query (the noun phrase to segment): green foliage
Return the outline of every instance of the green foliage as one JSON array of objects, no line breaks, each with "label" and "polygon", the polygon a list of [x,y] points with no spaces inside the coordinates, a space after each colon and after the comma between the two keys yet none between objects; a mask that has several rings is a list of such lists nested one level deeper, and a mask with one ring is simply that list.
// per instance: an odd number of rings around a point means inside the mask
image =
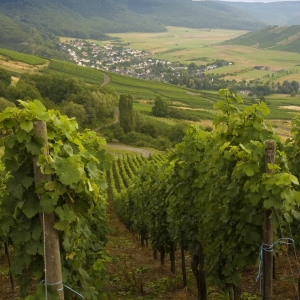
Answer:
[{"label": "green foliage", "polygon": [[0,68],[0,82],[4,83],[4,84],[6,87],[10,85],[11,83],[11,76],[9,72],[4,69]]},{"label": "green foliage", "polygon": [[[289,221],[297,215],[298,195],[294,187],[298,185],[298,180],[288,169],[286,155],[283,150],[283,146],[272,127],[263,120],[269,111],[264,102],[250,106],[241,106],[242,99],[226,90],[220,90],[219,94],[224,100],[216,103],[215,108],[218,112],[214,120],[214,128],[210,133],[197,126],[192,126],[188,128],[182,142],[176,146],[176,150],[165,163],[152,162],[143,167],[137,179],[126,191],[122,190],[115,199],[116,206],[123,216],[127,226],[148,238],[156,249],[168,252],[171,244],[175,242],[185,249],[189,250],[192,256],[199,254],[199,244],[203,249],[205,256],[205,269],[210,283],[226,290],[240,284],[240,272],[257,261],[258,246],[262,243],[263,210],[271,209],[279,215]],[[264,142],[270,139],[277,140],[276,163],[268,166],[272,173],[266,173]]]},{"label": "green foliage", "polygon": [[12,102],[16,104],[17,104],[17,100],[30,100],[37,99],[41,100],[42,98],[40,93],[36,87],[30,83],[27,82],[21,79],[16,83],[18,84],[14,85],[10,85],[7,89],[5,94],[7,99]]},{"label": "green foliage", "polygon": [[161,117],[166,117],[168,115],[169,111],[169,107],[166,101],[167,100],[162,99],[161,97],[157,96],[155,100],[155,103],[153,107],[152,108],[152,113],[154,116]]},{"label": "green foliage", "polygon": [[60,53],[56,49],[56,44],[59,39],[52,34],[47,33],[44,29],[40,27],[40,31],[20,21],[15,18],[11,18],[4,14],[1,8],[0,19],[0,47],[29,54],[33,54],[45,57],[51,57],[55,55],[60,58]]},{"label": "green foliage", "polygon": [[15,107],[15,104],[14,103],[7,100],[1,97],[0,98],[0,112],[4,110],[5,108],[10,107]]},{"label": "green foliage", "polygon": [[[42,230],[40,216],[41,212],[50,213],[55,212],[56,218],[55,228],[59,231],[64,283],[83,294],[86,299],[94,299],[101,296],[101,292],[104,273],[104,263],[107,259],[103,251],[106,240],[105,236],[108,230],[106,216],[106,201],[105,191],[106,187],[105,172],[111,167],[111,156],[101,149],[104,141],[93,132],[86,130],[81,134],[77,132],[78,126],[74,119],[70,119],[56,111],[47,111],[43,105],[37,99],[32,102],[19,101],[21,108],[8,108],[0,114],[1,144],[4,148],[4,154],[1,158],[9,178],[2,171],[1,184],[5,184],[5,189],[1,189],[0,200],[0,237],[8,239],[15,249],[11,259],[12,266],[11,270],[18,279],[21,289],[22,298],[27,295],[31,279],[36,278],[39,282],[44,276]],[[34,122],[39,120],[47,122],[49,153],[42,151],[42,140],[33,135]],[[36,186],[34,182],[33,156],[37,156],[37,163],[43,174],[48,174],[52,176],[52,180],[47,182],[42,181]],[[73,295],[67,292],[66,299],[72,299]],[[38,286],[37,294],[41,291]],[[7,195],[2,192],[6,191]]]},{"label": "green foliage", "polygon": [[119,100],[119,117],[120,125],[124,131],[124,133],[128,133],[134,130],[134,118],[133,103],[133,99],[131,95],[129,94],[121,94]]},{"label": "green foliage", "polygon": [[[7,92],[7,97],[9,100],[24,99],[33,99],[34,95],[43,101],[47,108],[51,108],[57,109],[65,113],[70,117],[76,117],[81,129],[83,127],[94,128],[106,122],[114,117],[115,108],[117,104],[117,97],[114,92],[108,89],[98,88],[94,86],[87,85],[77,79],[60,75],[53,73],[48,74],[33,74],[31,75],[27,74],[23,75],[15,87],[10,87]],[[21,82],[25,82],[31,92],[26,94],[21,93]],[[33,90],[37,91],[38,94],[33,94]]]}]

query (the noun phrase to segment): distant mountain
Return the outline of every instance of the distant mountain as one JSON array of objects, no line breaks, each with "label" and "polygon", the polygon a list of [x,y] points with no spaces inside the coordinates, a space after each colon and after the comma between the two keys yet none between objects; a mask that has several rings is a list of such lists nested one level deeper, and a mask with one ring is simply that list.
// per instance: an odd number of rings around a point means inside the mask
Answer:
[{"label": "distant mountain", "polygon": [[165,31],[167,25],[197,28],[222,28],[251,30],[262,28],[265,24],[257,18],[254,17],[225,3],[217,2],[196,2],[189,0],[83,0],[0,0],[0,12],[14,21],[23,23],[34,27],[44,32],[50,32],[59,36],[68,36],[82,38],[93,38],[98,39],[105,38],[104,33],[136,31],[137,32],[152,32]]},{"label": "distant mountain", "polygon": [[221,44],[232,44],[241,45],[252,46],[263,49],[267,49],[287,51],[294,52],[299,52],[300,46],[300,25],[294,25],[290,26],[281,27],[275,26],[269,26],[265,28],[252,32],[250,32],[230,40],[225,41]]},{"label": "distant mountain", "polygon": [[295,24],[300,25],[300,14],[296,16],[295,16],[288,20],[288,24]]},{"label": "distant mountain", "polygon": [[[300,1],[288,1],[274,2],[266,3],[262,0],[261,2],[251,2],[253,3],[245,2],[225,2],[226,4],[230,6],[248,13],[252,15],[261,20],[264,20],[267,24],[272,25],[277,25],[281,26],[288,25],[295,25],[300,24]],[[220,2],[224,3],[224,1]]]}]

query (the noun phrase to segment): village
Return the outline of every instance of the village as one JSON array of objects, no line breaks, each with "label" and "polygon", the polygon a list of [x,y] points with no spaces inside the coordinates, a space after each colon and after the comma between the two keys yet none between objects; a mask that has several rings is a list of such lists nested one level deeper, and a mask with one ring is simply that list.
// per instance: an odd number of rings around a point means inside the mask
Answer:
[{"label": "village", "polygon": [[106,45],[99,46],[95,43],[84,40],[66,40],[65,42],[60,44],[60,49],[66,55],[68,59],[80,66],[90,67],[122,75],[149,80],[154,80],[179,84],[182,79],[183,73],[188,73],[193,75],[193,77],[204,78],[203,72],[213,69],[220,67],[214,64],[197,67],[194,63],[188,65],[180,64],[174,64],[169,61],[156,59],[151,58],[152,53],[148,51],[135,50],[130,48],[126,48],[119,44],[113,45],[106,44]]}]

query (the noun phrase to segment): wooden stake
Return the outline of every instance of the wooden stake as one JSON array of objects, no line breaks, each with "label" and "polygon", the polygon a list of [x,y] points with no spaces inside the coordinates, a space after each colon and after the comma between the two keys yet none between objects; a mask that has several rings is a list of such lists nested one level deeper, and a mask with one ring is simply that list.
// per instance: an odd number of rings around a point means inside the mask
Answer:
[{"label": "wooden stake", "polygon": [[188,286],[187,285],[187,280],[186,267],[185,256],[185,252],[184,247],[181,247],[181,257],[182,265],[181,263],[182,270],[183,286],[184,287]]},{"label": "wooden stake", "polygon": [[174,275],[175,273],[175,243],[173,242],[171,243],[170,244],[170,257],[171,267],[171,271]]},{"label": "wooden stake", "polygon": [[[272,300],[273,288],[273,251],[263,251],[263,300]],[[270,218],[273,210],[265,210],[264,215],[264,223],[263,240],[264,248],[269,248],[273,243],[273,226]],[[275,164],[276,142],[273,140],[265,140],[265,164],[267,173],[272,173],[273,171],[268,168],[268,164]]]},{"label": "wooden stake", "polygon": [[[40,214],[40,219],[43,225],[45,237],[45,270],[45,283],[51,285],[49,284],[59,283],[52,286],[55,290],[59,290],[58,292],[60,300],[64,300],[64,296],[62,279],[61,264],[60,253],[59,238],[58,233],[56,229],[54,229],[55,219],[55,213],[47,214],[45,213],[43,218],[43,214]],[[42,121],[35,121],[33,130],[35,137],[43,138],[44,142],[44,154],[49,154],[46,123]],[[37,157],[33,157],[34,177],[35,182],[36,186],[40,181],[51,181],[51,175],[46,175],[42,174],[40,169],[37,165]]]}]

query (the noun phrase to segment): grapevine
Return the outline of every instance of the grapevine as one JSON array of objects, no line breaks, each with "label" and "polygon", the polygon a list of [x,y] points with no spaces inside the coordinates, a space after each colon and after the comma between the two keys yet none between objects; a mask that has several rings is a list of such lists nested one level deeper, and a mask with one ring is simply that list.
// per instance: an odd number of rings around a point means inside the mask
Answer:
[{"label": "grapevine", "polygon": [[[167,245],[178,243],[182,249],[188,249],[192,257],[192,268],[197,280],[200,299],[207,299],[205,271],[209,282],[228,292],[239,295],[240,272],[248,266],[257,262],[258,247],[262,242],[263,210],[273,208],[272,222],[276,225],[278,221],[274,215],[278,215],[289,221],[298,214],[299,193],[294,190],[299,181],[289,170],[284,147],[271,125],[265,122],[264,118],[269,112],[264,102],[246,107],[241,105],[242,100],[226,90],[221,90],[219,95],[225,99],[215,104],[218,113],[214,121],[215,129],[211,132],[204,131],[201,127],[191,126],[187,131],[183,142],[177,145],[174,154],[170,155],[169,161],[164,165],[151,161],[150,165],[143,168],[136,183],[121,194],[118,200],[119,211],[126,212],[126,222],[144,238],[150,240],[154,249],[161,248],[168,251]],[[270,139],[277,140],[276,164],[264,166],[264,142]],[[266,167],[273,169],[271,173],[266,173]]]},{"label": "grapevine", "polygon": [[[54,212],[57,218],[55,229],[59,231],[63,272],[63,282],[74,290],[79,290],[86,299],[102,298],[101,287],[104,274],[103,263],[107,257],[104,252],[105,236],[108,230],[106,216],[106,196],[104,192],[106,188],[105,171],[111,167],[111,155],[100,149],[104,142],[94,132],[87,130],[81,133],[77,132],[78,125],[74,119],[70,119],[56,111],[47,111],[39,101],[27,102],[19,100],[20,108],[8,108],[0,114],[0,126],[2,134],[1,143],[4,148],[2,159],[6,170],[10,175],[6,183],[6,190],[9,195],[1,195],[0,204],[0,233],[7,236],[15,250],[12,256],[12,272],[16,275],[21,288],[21,296],[29,300],[40,299],[43,295],[43,288],[38,284],[35,295],[28,296],[28,290],[32,282],[43,280],[43,256],[42,227],[39,215],[43,212],[48,214]],[[33,135],[33,122],[40,120],[47,122],[49,154],[44,154],[41,150],[42,141]],[[49,174],[53,177],[51,181],[41,183],[35,188],[32,156],[38,156],[37,162],[43,174]],[[70,299],[74,296],[71,291],[65,290],[65,299]],[[57,299],[54,292],[51,299]]]}]

